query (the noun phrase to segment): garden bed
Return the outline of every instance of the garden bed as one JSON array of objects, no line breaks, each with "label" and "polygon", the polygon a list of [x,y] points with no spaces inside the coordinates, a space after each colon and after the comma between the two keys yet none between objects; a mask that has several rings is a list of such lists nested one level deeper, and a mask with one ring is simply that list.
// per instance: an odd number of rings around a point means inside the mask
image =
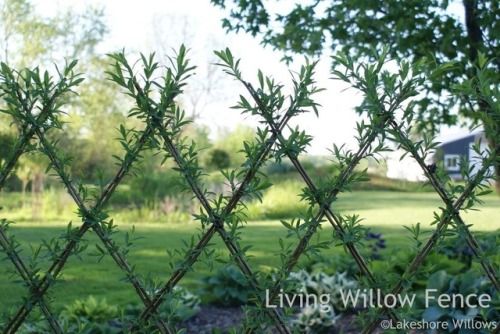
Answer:
[{"label": "garden bed", "polygon": [[[202,306],[198,314],[186,321],[181,323],[176,327],[179,329],[185,329],[187,334],[206,334],[221,333],[226,333],[232,328],[236,327],[244,321],[245,317],[242,307],[220,307],[208,305],[209,306]],[[337,321],[333,334],[341,333],[346,334],[358,334],[361,330],[355,326],[356,314],[352,313],[345,313]],[[383,333],[383,330],[379,328],[373,333]],[[409,334],[415,334],[420,332],[414,331],[410,331]]]}]

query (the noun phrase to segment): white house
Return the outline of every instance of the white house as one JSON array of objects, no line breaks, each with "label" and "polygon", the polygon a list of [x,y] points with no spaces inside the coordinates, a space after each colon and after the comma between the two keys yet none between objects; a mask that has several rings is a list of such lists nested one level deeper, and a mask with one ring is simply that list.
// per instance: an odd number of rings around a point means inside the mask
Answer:
[{"label": "white house", "polygon": [[[426,163],[429,164],[442,162],[443,166],[453,179],[461,179],[461,169],[460,162],[464,159],[468,162],[469,166],[473,166],[472,176],[481,166],[477,152],[472,148],[475,143],[480,143],[480,151],[485,151],[488,147],[488,142],[485,137],[484,132],[478,132],[452,136],[442,140],[440,145]],[[422,181],[426,180],[424,172],[414,159],[408,154],[404,159],[400,161],[400,157],[405,153],[401,150],[397,150],[388,155],[386,160],[387,164],[387,177],[395,179],[399,179],[411,181]],[[491,171],[493,172],[493,166]]]},{"label": "white house", "polygon": [[[479,148],[480,152],[484,152],[488,149],[489,145],[484,133],[481,131],[464,135],[442,143],[437,150],[437,159],[443,162],[444,167],[451,177],[458,180],[462,178],[461,173],[461,161],[465,159],[469,166],[473,167],[472,174],[473,176],[481,167],[481,158],[477,152],[473,148],[474,143],[479,143]],[[493,167],[491,167],[491,172],[493,172]]]}]

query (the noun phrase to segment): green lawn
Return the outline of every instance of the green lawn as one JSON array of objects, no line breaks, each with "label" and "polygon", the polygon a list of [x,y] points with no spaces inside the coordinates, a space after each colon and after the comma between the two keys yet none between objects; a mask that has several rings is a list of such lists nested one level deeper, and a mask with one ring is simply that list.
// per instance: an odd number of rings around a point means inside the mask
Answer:
[{"label": "green lawn", "polygon": [[[413,193],[358,191],[354,193],[341,194],[340,200],[333,205],[346,214],[358,214],[366,220],[362,222],[377,233],[382,233],[388,247],[385,252],[407,247],[406,231],[402,226],[419,222],[428,229],[435,210],[442,204],[434,193]],[[89,246],[81,261],[75,258],[71,259],[63,271],[63,281],[58,282],[50,291],[56,308],[91,295],[107,298],[108,302],[122,305],[140,302],[131,286],[120,281],[123,275],[111,259],[107,257],[98,263],[97,258],[87,255],[96,249],[97,238],[90,233],[85,236]],[[141,276],[149,275],[163,281],[167,279],[170,272],[167,250],[182,247],[182,240],[188,240],[190,236],[197,233],[198,225],[193,222],[176,224],[142,223],[135,223],[137,236],[143,237],[130,252],[128,258]],[[266,266],[274,266],[280,263],[277,254],[279,250],[278,238],[286,236],[286,231],[278,221],[250,221],[243,230],[243,245],[253,245],[248,254],[252,256],[250,261],[254,270],[259,270]],[[22,222],[12,225],[8,232],[15,235],[22,245],[24,256],[30,256],[30,245],[34,246],[43,239],[47,240],[62,235],[67,223],[59,221],[42,223]],[[475,231],[497,231],[500,227],[500,199],[495,195],[485,196],[485,205],[481,207],[481,211],[472,211],[464,215],[465,223],[472,224]],[[0,313],[11,310],[21,302],[26,293],[22,285],[16,282],[17,277],[11,278],[9,272],[14,268],[9,260],[3,260],[0,269]],[[209,266],[203,262],[194,266],[195,271],[188,274],[180,284],[195,291],[201,287],[199,277],[209,273]],[[228,253],[217,236],[211,248],[217,249],[226,259]],[[331,236],[331,227],[325,227],[320,233],[320,239],[325,240]],[[133,225],[129,223],[120,223],[118,218],[115,223],[119,225],[120,231],[127,232]],[[115,238],[119,243],[123,243],[123,235],[118,233]],[[339,248],[327,250],[327,254],[344,251]],[[286,242],[295,242],[295,239],[287,239]]]}]

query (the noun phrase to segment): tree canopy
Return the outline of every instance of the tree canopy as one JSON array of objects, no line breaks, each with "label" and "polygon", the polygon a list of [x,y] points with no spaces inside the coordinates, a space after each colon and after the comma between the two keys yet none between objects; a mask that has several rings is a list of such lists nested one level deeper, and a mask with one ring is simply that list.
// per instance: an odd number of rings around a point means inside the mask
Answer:
[{"label": "tree canopy", "polygon": [[429,95],[421,101],[421,123],[432,129],[439,124],[456,124],[459,119],[455,106],[460,105],[460,111],[463,115],[470,116],[470,106],[463,101],[457,101],[456,96],[449,96],[445,93],[451,85],[467,74],[471,67],[470,63],[476,60],[479,51],[489,59],[493,59],[497,70],[500,74],[500,13],[498,1],[485,1],[463,0],[463,16],[450,10],[452,2],[443,0],[411,0],[367,1],[359,0],[337,1],[302,1],[285,13],[271,11],[269,2],[258,0],[235,1],[223,0],[212,0],[213,4],[224,8],[231,6],[229,17],[223,19],[223,26],[230,31],[243,31],[261,37],[263,44],[270,45],[277,49],[286,51],[288,60],[291,53],[303,53],[311,55],[317,55],[329,50],[342,51],[356,59],[371,57],[373,47],[379,49],[384,45],[390,45],[392,58],[416,60],[425,56],[432,56],[440,64],[449,61],[456,61],[458,65],[454,71],[448,71],[440,83],[434,82],[425,88]]},{"label": "tree canopy", "polygon": [[[18,68],[31,68],[38,67],[53,74],[54,64],[61,66],[62,62],[78,59],[78,72],[85,72],[85,80],[79,87],[80,98],[70,97],[72,99],[65,107],[66,114],[61,125],[65,130],[58,133],[52,132],[47,135],[61,137],[59,143],[61,148],[75,157],[71,171],[76,175],[80,175],[84,170],[93,175],[100,168],[113,165],[112,155],[119,147],[118,143],[107,144],[106,138],[114,136],[116,124],[124,120],[125,116],[119,110],[119,99],[121,95],[117,87],[109,84],[103,70],[109,63],[108,59],[97,51],[97,47],[107,33],[103,8],[87,6],[81,11],[75,11],[70,8],[48,15],[41,15],[31,0],[1,0],[0,5],[0,31],[3,35],[0,39],[0,61]],[[16,125],[8,113],[0,112],[0,130],[14,137],[18,136]],[[30,163],[28,159],[21,159],[20,163],[33,170],[37,163]],[[34,178],[38,172],[43,175],[44,170],[29,174]],[[21,168],[18,167],[16,175],[21,178]],[[0,101],[0,109],[4,108],[4,101]],[[1,137],[0,142],[3,143],[5,138]]]},{"label": "tree canopy", "polygon": [[40,15],[31,1],[27,0],[3,0],[0,4],[0,30],[2,34],[0,41],[0,60],[6,63],[21,67],[39,64],[45,61],[51,63],[62,58],[73,59],[87,59],[95,56],[95,48],[107,32],[107,28],[103,20],[103,8],[87,7],[83,13],[77,13],[71,10],[61,11],[51,16]]},{"label": "tree canopy", "polygon": [[[481,124],[488,128],[490,144],[496,152],[500,152],[500,118],[498,104],[500,77],[500,15],[499,2],[492,0],[479,1],[475,0],[452,1],[444,0],[407,0],[367,1],[361,0],[297,1],[290,7],[277,1],[247,0],[210,0],[214,5],[228,10],[228,17],[223,19],[223,26],[229,31],[244,31],[262,39],[262,43],[284,51],[286,60],[290,60],[290,54],[297,53],[315,55],[333,51],[342,51],[359,62],[373,57],[372,49],[380,50],[384,45],[390,45],[390,56],[394,59],[418,60],[423,57],[434,58],[436,67],[450,61],[455,65],[443,74],[440,80],[429,82],[423,88],[425,95],[417,104],[417,129],[435,132],[441,124],[452,125],[463,123],[470,125]],[[449,94],[453,86],[465,80],[475,80],[478,72],[474,66],[478,63],[479,54],[490,60],[487,64],[487,80],[492,96],[481,101],[470,101],[465,94]]]}]

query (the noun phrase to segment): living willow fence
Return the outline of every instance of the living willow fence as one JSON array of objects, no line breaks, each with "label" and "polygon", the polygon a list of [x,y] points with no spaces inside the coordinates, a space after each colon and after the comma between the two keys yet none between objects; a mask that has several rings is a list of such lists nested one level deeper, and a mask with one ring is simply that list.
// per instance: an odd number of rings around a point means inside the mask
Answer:
[{"label": "living willow fence", "polygon": [[[342,69],[332,71],[335,77],[346,82],[363,93],[365,101],[361,107],[365,120],[357,124],[359,149],[350,150],[334,145],[331,153],[339,168],[338,173],[327,181],[315,183],[301,164],[301,155],[313,138],[299,129],[286,126],[291,119],[302,113],[313,112],[318,114],[318,105],[312,97],[321,90],[315,86],[314,73],[316,63],[308,61],[292,77],[291,94],[284,94],[284,87],[259,71],[254,85],[243,79],[238,62],[228,49],[216,53],[220,60],[219,66],[245,88],[248,94],[241,96],[235,108],[259,118],[262,125],[258,128],[254,142],[244,142],[242,149],[248,159],[239,169],[223,172],[231,191],[227,194],[214,194],[204,188],[195,145],[183,139],[183,127],[189,123],[176,102],[194,69],[186,57],[186,49],[182,46],[158,80],[159,67],[153,56],[143,57],[133,67],[122,53],[111,55],[114,65],[108,77],[122,88],[135,104],[128,116],[141,119],[144,126],[141,130],[118,127],[124,152],[115,156],[119,167],[113,179],[103,183],[97,195],[93,194],[84,183],[71,177],[67,172],[71,159],[57,147],[57,142],[48,139],[47,133],[62,131],[61,115],[65,103],[83,79],[75,71],[76,61],[67,64],[53,76],[38,69],[17,71],[2,63],[0,85],[5,107],[2,112],[10,114],[19,128],[19,138],[0,167],[0,190],[22,155],[37,152],[48,157],[47,171],[55,173],[77,205],[81,223],[78,227],[69,225],[62,242],[49,246],[51,265],[44,270],[28,265],[17,242],[6,233],[16,233],[5,218],[0,223],[0,245],[27,288],[18,311],[3,322],[3,333],[15,333],[35,307],[39,307],[54,333],[63,333],[62,327],[46,299],[47,294],[57,282],[70,257],[76,256],[84,250],[84,236],[92,230],[103,244],[97,248],[105,256],[110,256],[125,275],[130,286],[140,298],[144,306],[141,316],[125,326],[129,332],[148,332],[175,333],[174,326],[158,316],[158,308],[196,262],[213,251],[212,239],[220,238],[226,246],[231,258],[247,279],[252,289],[253,302],[248,312],[245,326],[247,333],[260,332],[290,333],[283,309],[266,307],[266,301],[274,303],[282,291],[292,293],[286,279],[304,254],[314,252],[310,241],[323,224],[330,224],[334,231],[330,247],[342,247],[355,261],[361,273],[359,280],[367,287],[383,287],[385,294],[397,295],[415,279],[425,274],[421,265],[436,244],[451,230],[464,236],[486,275],[498,291],[499,285],[494,266],[478,244],[460,213],[480,202],[479,196],[485,193],[483,184],[494,177],[490,171],[500,152],[478,151],[480,168],[476,174],[466,163],[461,166],[466,186],[454,186],[439,165],[427,165],[426,160],[437,145],[429,135],[418,141],[410,140],[413,118],[412,100],[426,81],[437,77],[448,69],[445,65],[430,73],[425,60],[412,65],[402,60],[398,70],[392,73],[385,70],[386,52],[376,56],[373,63],[356,65],[345,55],[336,56],[334,60],[342,65]],[[425,242],[417,244],[414,258],[396,283],[391,286],[380,282],[358,249],[366,234],[358,216],[346,216],[336,210],[335,201],[356,182],[366,181],[366,174],[355,169],[362,159],[377,156],[388,149],[386,145],[388,141],[394,142],[417,162],[442,202],[435,216],[433,233]],[[127,259],[129,243],[121,244],[113,238],[117,226],[106,212],[106,206],[120,183],[138,166],[144,150],[153,150],[176,162],[175,168],[183,177],[184,186],[200,204],[200,211],[192,214],[199,223],[201,232],[160,288],[152,292],[135,272],[134,267]],[[301,219],[284,225],[284,229],[297,236],[296,243],[281,246],[281,264],[272,275],[265,275],[254,270],[240,241],[245,238],[245,198],[262,198],[262,191],[270,186],[261,170],[266,162],[289,159],[306,185],[300,197],[311,205]],[[401,320],[398,308],[381,307],[368,312],[363,333],[373,333],[382,319]],[[465,82],[461,91],[483,97],[488,86],[479,84],[470,92]],[[477,69],[481,81],[488,64],[481,61]]]}]

